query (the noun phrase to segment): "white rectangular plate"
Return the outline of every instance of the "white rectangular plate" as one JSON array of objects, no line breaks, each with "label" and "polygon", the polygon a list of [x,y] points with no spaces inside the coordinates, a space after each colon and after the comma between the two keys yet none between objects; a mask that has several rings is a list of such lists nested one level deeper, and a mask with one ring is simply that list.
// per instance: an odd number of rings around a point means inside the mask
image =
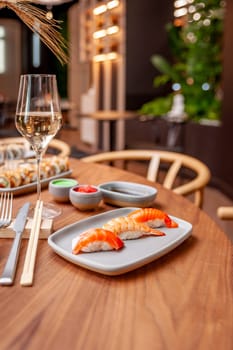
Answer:
[{"label": "white rectangular plate", "polygon": [[179,224],[179,228],[168,228],[162,227],[160,230],[167,234],[164,236],[156,236],[145,237],[133,240],[124,241],[125,245],[121,250],[105,251],[89,253],[81,253],[77,255],[72,254],[72,250],[71,246],[73,238],[90,228],[102,227],[104,223],[113,218],[120,216],[125,216],[137,208],[127,207],[129,208],[122,208],[99,214],[65,227],[52,234],[48,239],[48,243],[56,253],[65,259],[77,265],[102,274],[114,276],[128,272],[144,265],[160,257],[175,248],[191,235],[192,229],[192,225],[184,220],[171,216],[171,218]]},{"label": "white rectangular plate", "polygon": [[[36,182],[32,182],[18,187],[14,187],[0,188],[0,193],[3,192],[11,192],[16,195],[19,195],[34,191],[36,191],[37,185],[37,183]],[[62,172],[60,173],[51,177],[47,178],[41,180],[41,186],[42,188],[47,187],[50,181],[58,178],[62,178],[68,176],[72,173],[72,170],[68,170],[64,172]]]}]

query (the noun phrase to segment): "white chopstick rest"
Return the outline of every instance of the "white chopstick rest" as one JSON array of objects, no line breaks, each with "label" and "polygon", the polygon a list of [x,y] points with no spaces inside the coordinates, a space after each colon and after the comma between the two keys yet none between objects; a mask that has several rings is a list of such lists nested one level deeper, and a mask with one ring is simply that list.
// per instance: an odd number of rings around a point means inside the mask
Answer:
[{"label": "white chopstick rest", "polygon": [[42,215],[43,203],[42,201],[38,200],[36,204],[33,220],[32,226],[29,239],[24,266],[23,271],[21,277],[20,284],[23,286],[31,286],[33,282],[34,271],[36,255],[40,229]]}]

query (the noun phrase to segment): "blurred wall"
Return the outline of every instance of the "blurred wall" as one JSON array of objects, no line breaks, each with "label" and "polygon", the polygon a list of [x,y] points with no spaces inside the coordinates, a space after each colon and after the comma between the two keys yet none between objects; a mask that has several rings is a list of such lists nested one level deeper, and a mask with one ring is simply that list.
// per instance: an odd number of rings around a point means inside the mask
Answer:
[{"label": "blurred wall", "polygon": [[163,92],[165,88],[157,89],[153,88],[153,79],[158,72],[153,66],[150,61],[153,54],[160,54],[166,57],[170,55],[165,27],[167,23],[172,21],[173,15],[173,0],[165,0],[161,1],[149,0],[144,1],[140,0],[136,0],[132,1],[128,0],[126,2],[126,88],[126,99],[127,109],[137,109],[145,102],[149,101]]},{"label": "blurred wall", "polygon": [[19,77],[21,73],[21,24],[17,20],[11,19],[0,19],[0,25],[4,26],[5,30],[5,38],[8,43],[6,46],[6,57],[5,55],[6,63],[6,71],[0,75],[0,92],[4,97],[6,101],[16,101],[18,90]]}]

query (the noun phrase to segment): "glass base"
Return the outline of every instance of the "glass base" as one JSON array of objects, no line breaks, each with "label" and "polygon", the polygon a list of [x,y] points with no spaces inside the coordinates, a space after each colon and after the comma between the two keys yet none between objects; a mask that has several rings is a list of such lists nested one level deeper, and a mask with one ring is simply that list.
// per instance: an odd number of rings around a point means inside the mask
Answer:
[{"label": "glass base", "polygon": [[[53,219],[60,215],[61,215],[62,211],[61,208],[52,203],[50,203],[44,202],[43,204],[42,215],[42,219]],[[34,206],[30,209],[29,216],[30,217],[32,217],[33,219],[34,214],[34,210],[35,208]]]},{"label": "glass base", "polygon": [[52,219],[60,215],[61,215],[62,211],[60,207],[56,206],[55,204],[49,203],[44,203],[43,206],[42,214],[42,218],[51,219]]}]

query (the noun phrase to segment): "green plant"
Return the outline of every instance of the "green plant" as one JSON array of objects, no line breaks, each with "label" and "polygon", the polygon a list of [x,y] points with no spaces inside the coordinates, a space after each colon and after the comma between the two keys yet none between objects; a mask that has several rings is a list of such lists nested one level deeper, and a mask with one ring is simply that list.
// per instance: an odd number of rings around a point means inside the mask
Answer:
[{"label": "green plant", "polygon": [[223,25],[224,19],[224,1],[220,0],[194,0],[189,8],[185,24],[181,26],[176,26],[170,23],[166,26],[170,48],[174,58],[172,63],[168,62],[166,59],[159,55],[152,55],[151,61],[155,68],[163,74],[155,77],[153,84],[156,88],[165,84],[171,84],[171,93],[144,104],[141,108],[140,112],[144,114],[161,115],[165,114],[171,109],[174,91],[178,91],[184,96],[185,106],[185,110],[189,119],[198,120],[204,118],[217,120],[220,119],[221,109],[221,84],[222,62]]}]

